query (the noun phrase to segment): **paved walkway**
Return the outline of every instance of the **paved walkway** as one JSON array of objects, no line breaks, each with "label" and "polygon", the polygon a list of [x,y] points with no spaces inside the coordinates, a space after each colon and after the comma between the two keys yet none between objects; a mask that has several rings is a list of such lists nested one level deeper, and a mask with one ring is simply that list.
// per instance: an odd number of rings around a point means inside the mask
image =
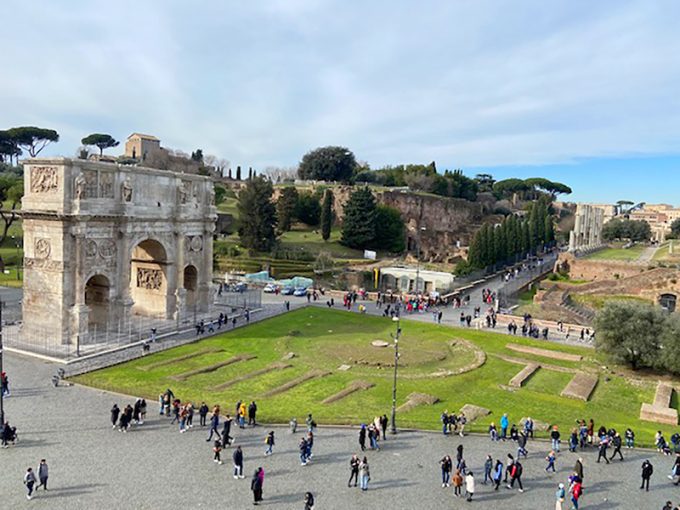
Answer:
[{"label": "paved walkway", "polygon": [[[304,468],[299,465],[297,450],[299,435],[293,436],[284,428],[277,428],[275,455],[265,458],[263,440],[268,426],[237,432],[237,443],[244,447],[246,480],[233,480],[230,465],[231,450],[225,453],[226,465],[219,466],[212,462],[211,444],[205,441],[206,432],[195,428],[181,436],[167,418],[156,416],[154,403],[150,401],[148,422],[126,434],[111,430],[108,413],[112,403],[133,403],[130,398],[78,386],[53,388],[48,381],[54,366],[12,354],[5,356],[5,366],[11,379],[12,395],[6,402],[7,418],[18,427],[20,438],[18,446],[0,450],[0,509],[42,508],[71,510],[101,508],[163,509],[180,507],[245,509],[252,507],[248,480],[257,466],[265,468],[264,505],[278,509],[302,509],[303,492],[311,490],[317,498],[317,509],[377,508],[412,509],[416,508],[553,509],[555,486],[567,477],[577,455],[566,453],[559,456],[557,475],[546,475],[543,460],[549,446],[544,442],[529,443],[529,459],[525,461],[524,494],[502,488],[497,493],[480,483],[481,466],[487,452],[501,458],[516,449],[509,443],[490,443],[486,437],[451,438],[434,433],[411,432],[388,438],[381,452],[366,452],[371,466],[371,489],[366,493],[346,487],[349,454],[357,452],[356,430],[327,428],[317,431],[313,462]],[[583,452],[586,481],[583,509],[658,509],[668,499],[680,500],[680,492],[666,477],[674,459],[654,453],[634,450],[624,452],[627,461],[603,465],[595,464],[596,452]],[[442,489],[438,461],[445,453],[454,456],[457,444],[464,444],[466,460],[477,476],[478,488],[473,505],[453,497],[451,489]],[[39,491],[33,501],[26,501],[21,480],[27,466],[36,467],[40,458],[47,458],[50,468],[49,492]],[[638,490],[640,463],[649,456],[656,467],[649,494]]]},{"label": "paved walkway", "polygon": [[639,256],[637,260],[639,262],[646,263],[651,262],[656,252],[660,248],[657,246],[647,246]]}]

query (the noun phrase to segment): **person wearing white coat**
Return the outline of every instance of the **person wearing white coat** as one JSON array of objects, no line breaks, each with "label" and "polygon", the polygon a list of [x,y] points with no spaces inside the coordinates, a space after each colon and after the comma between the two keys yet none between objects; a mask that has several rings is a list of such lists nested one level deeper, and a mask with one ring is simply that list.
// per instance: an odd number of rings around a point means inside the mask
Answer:
[{"label": "person wearing white coat", "polygon": [[475,482],[474,477],[472,472],[468,472],[465,478],[466,492],[466,497],[467,501],[471,501],[475,491]]}]

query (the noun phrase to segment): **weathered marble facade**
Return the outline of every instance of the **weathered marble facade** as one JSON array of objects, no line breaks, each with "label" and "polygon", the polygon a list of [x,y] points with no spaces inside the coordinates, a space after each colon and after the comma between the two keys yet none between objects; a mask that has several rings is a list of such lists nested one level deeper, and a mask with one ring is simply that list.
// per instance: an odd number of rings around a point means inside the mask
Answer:
[{"label": "weathered marble facade", "polygon": [[25,270],[22,335],[27,342],[46,331],[55,336],[48,341],[59,344],[92,342],[93,325],[101,330],[119,327],[136,314],[167,319],[177,318],[185,312],[207,310],[211,296],[212,268],[212,238],[216,217],[213,184],[207,177],[175,173],[147,168],[65,158],[28,160],[25,164],[25,193],[22,203],[24,234]]},{"label": "weathered marble facade", "polygon": [[575,217],[575,224],[574,229],[570,232],[569,247],[569,252],[575,252],[594,249],[602,245],[602,231],[604,223],[604,211],[601,207],[589,204],[578,204]]}]

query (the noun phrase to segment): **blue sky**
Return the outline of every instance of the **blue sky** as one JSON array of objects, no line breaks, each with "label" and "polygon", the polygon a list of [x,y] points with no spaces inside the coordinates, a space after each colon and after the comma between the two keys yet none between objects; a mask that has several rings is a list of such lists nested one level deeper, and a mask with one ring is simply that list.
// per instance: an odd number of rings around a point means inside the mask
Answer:
[{"label": "blue sky", "polygon": [[613,201],[623,198],[643,201],[680,203],[675,196],[680,184],[680,30],[680,2],[673,0],[641,1],[435,0],[376,0],[368,2],[333,0],[208,1],[144,0],[91,1],[3,0],[0,36],[5,64],[0,82],[0,128],[29,124],[57,128],[63,139],[44,154],[74,155],[82,137],[92,132],[107,132],[122,140],[133,131],[156,134],[165,146],[191,152],[195,147],[246,167],[295,166],[305,152],[320,145],[345,145],[373,167],[389,164],[436,161],[439,168],[463,168],[469,175],[481,171],[504,176],[546,176],[572,185],[574,200]]}]

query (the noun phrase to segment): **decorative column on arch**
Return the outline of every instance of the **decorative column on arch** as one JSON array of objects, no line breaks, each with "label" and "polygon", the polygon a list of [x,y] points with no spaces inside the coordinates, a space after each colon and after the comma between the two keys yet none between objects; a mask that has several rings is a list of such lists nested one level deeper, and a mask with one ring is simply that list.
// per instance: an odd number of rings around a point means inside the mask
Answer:
[{"label": "decorative column on arch", "polygon": [[85,302],[85,287],[86,283],[84,280],[87,274],[87,270],[84,266],[85,257],[84,256],[85,234],[86,226],[82,224],[73,228],[73,250],[74,270],[70,273],[73,279],[72,284],[74,302],[71,313],[71,323],[72,325],[70,342],[78,348],[80,345],[88,343],[95,339],[90,339],[88,327],[90,309]]},{"label": "decorative column on arch", "polygon": [[186,262],[185,256],[186,246],[186,236],[182,234],[179,230],[175,230],[174,234],[176,238],[177,251],[176,256],[176,261],[177,281],[175,293],[175,307],[174,318],[177,324],[177,328],[179,329],[180,321],[182,316],[186,316],[187,312],[186,307],[186,292],[184,278],[184,269]]}]

